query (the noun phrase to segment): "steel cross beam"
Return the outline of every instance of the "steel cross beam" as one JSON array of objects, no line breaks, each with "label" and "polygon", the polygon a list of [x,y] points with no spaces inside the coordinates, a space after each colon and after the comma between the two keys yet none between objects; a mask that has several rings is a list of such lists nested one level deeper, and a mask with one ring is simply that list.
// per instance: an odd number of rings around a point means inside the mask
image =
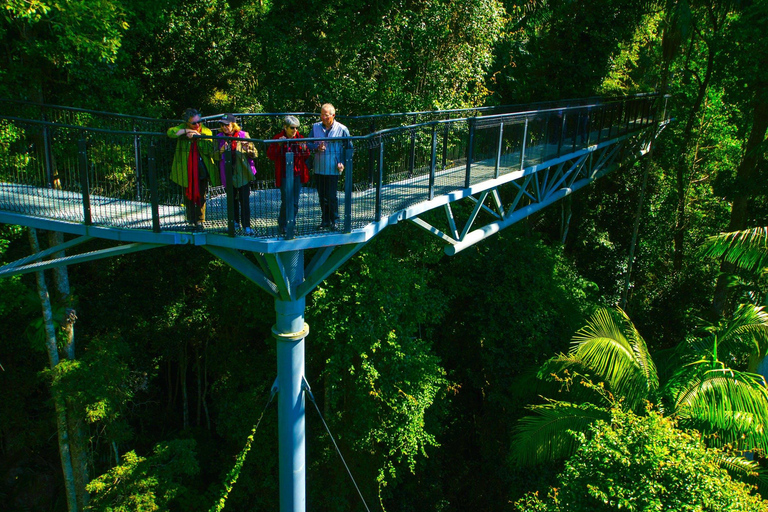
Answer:
[{"label": "steel cross beam", "polygon": [[[652,142],[664,127],[665,123],[645,139],[642,132],[633,137],[625,137],[608,141],[551,161],[547,166],[536,165],[521,169],[512,179],[465,197],[475,203],[462,228],[457,227],[457,221],[449,202],[444,207],[448,232],[429,223],[418,215],[407,219],[427,232],[447,242],[444,250],[448,255],[452,255],[486,238],[584,187],[620,166],[634,161],[647,153]],[[498,192],[503,187],[517,189],[514,198],[505,209]],[[485,225],[473,230],[480,211],[488,213],[493,220]],[[488,197],[493,199],[490,205],[485,205]]]}]

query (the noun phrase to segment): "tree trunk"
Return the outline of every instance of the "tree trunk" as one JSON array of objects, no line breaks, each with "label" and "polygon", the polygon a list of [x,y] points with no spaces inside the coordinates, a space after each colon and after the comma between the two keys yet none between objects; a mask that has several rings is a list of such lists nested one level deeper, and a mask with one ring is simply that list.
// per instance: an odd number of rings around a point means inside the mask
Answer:
[{"label": "tree trunk", "polygon": [[[768,98],[758,94],[755,98],[755,105],[752,115],[752,127],[747,142],[742,160],[737,170],[735,196],[733,200],[730,219],[727,232],[733,232],[748,228],[749,213],[748,209],[750,200],[752,196],[752,183],[755,176],[757,164],[759,157],[758,147],[765,139],[768,128]],[[717,280],[712,307],[715,313],[721,316],[725,310],[727,298],[727,275],[733,272],[735,267],[731,264],[724,261],[721,264],[721,273]]]},{"label": "tree trunk", "polygon": [[189,428],[189,409],[187,387],[187,363],[186,342],[182,350],[180,365],[180,380],[182,399],[183,423],[183,427],[185,430]]},{"label": "tree trunk", "polygon": [[202,375],[200,361],[200,357],[199,350],[195,349],[195,355],[196,359],[195,364],[196,374],[197,392],[196,415],[196,424],[198,427],[201,425],[202,407]]},{"label": "tree trunk", "polygon": [[684,258],[684,242],[687,225],[686,217],[687,197],[690,182],[686,176],[689,165],[688,154],[693,144],[693,129],[695,124],[710,82],[714,65],[715,50],[709,42],[708,45],[707,67],[704,77],[700,83],[697,95],[688,117],[683,136],[681,152],[676,165],[677,191],[678,199],[676,221],[674,236],[674,246],[673,267],[675,271],[681,271]]},{"label": "tree trunk", "polygon": [[[89,504],[89,496],[85,486],[89,483],[88,466],[88,448],[87,437],[84,430],[83,416],[70,401],[66,400],[67,410],[68,426],[70,437],[71,458],[73,466],[78,505],[82,510]],[[65,353],[69,360],[76,360],[74,324],[77,318],[74,306],[74,300],[71,294],[67,266],[53,267],[54,282],[57,290],[60,303],[66,307],[64,323],[61,327],[66,336]],[[49,246],[54,247],[63,243],[63,233],[55,231],[48,231]],[[64,250],[53,254],[54,258],[65,258]]]},{"label": "tree trunk", "polygon": [[[52,392],[55,409],[59,446],[59,450],[63,474],[68,512],[77,512],[78,508],[76,488],[71,456],[66,407],[62,396],[54,385]],[[53,314],[48,289],[43,271],[35,272],[37,283],[38,295],[41,302],[45,336],[45,343],[48,355],[50,368],[54,371],[59,362],[59,358]],[[39,253],[40,249],[36,229],[29,228],[29,237],[32,253]]]},{"label": "tree trunk", "polygon": [[209,411],[207,405],[207,390],[208,386],[207,373],[207,351],[208,343],[206,340],[204,348],[203,377],[204,378],[203,387],[202,402],[205,415],[207,429],[210,430],[211,428]]}]

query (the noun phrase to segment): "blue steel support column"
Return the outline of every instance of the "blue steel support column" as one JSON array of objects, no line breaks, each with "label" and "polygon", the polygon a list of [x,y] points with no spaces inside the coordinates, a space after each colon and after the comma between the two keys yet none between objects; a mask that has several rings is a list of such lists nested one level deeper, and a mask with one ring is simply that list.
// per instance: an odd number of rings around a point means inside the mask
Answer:
[{"label": "blue steel support column", "polygon": [[[305,512],[306,508],[305,414],[304,379],[304,358],[305,348],[304,339],[310,330],[304,320],[305,298],[301,298],[286,300],[275,299],[276,323],[272,330],[276,339],[277,352],[278,422],[280,512]],[[304,264],[302,251],[284,252],[277,256],[282,263],[292,296],[296,288],[303,280]]]},{"label": "blue steel support column", "polygon": [[290,240],[295,238],[295,219],[294,192],[294,153],[290,150],[285,153],[285,174],[283,177],[283,185],[285,188],[285,203],[284,207],[285,215],[285,226],[286,232],[285,239]]}]

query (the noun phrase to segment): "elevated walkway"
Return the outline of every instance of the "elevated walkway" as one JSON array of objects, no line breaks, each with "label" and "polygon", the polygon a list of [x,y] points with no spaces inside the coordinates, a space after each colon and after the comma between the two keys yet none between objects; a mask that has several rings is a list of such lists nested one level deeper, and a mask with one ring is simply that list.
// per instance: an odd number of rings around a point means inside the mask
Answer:
[{"label": "elevated walkway", "polygon": [[[585,100],[528,110],[515,107],[512,113],[477,112],[475,117],[439,118],[417,124],[393,127],[348,139],[353,149],[345,150],[346,172],[339,184],[340,219],[338,232],[321,229],[317,194],[312,182],[301,190],[298,217],[288,219],[288,233],[281,236],[277,224],[281,192],[274,186],[274,164],[266,157],[268,146],[277,142],[266,138],[279,131],[278,115],[257,119],[239,116],[245,130],[249,131],[259,151],[257,176],[250,196],[253,237],[236,228],[225,187],[211,189],[204,230],[196,231],[185,223],[182,189],[168,180],[175,142],[164,134],[172,122],[123,117],[105,120],[87,112],[66,117],[67,123],[0,115],[0,132],[8,143],[0,147],[0,221],[75,234],[135,243],[208,245],[265,253],[273,253],[365,242],[389,225],[409,219],[447,242],[446,252],[453,253],[482,237],[475,226],[486,221],[485,234],[509,225],[567,195],[631,159],[642,155],[660,127],[664,126],[665,99],[653,94],[626,98],[591,102]],[[449,205],[464,198],[473,202],[476,210],[464,227],[457,227]],[[438,226],[426,223],[421,216],[438,207],[447,211],[446,221]],[[408,117],[382,116],[377,123],[402,121]],[[207,120],[212,129],[217,127],[216,116]],[[307,133],[311,123],[304,123],[301,132]],[[133,120],[134,130],[125,129]],[[141,131],[153,127],[162,131]]]}]

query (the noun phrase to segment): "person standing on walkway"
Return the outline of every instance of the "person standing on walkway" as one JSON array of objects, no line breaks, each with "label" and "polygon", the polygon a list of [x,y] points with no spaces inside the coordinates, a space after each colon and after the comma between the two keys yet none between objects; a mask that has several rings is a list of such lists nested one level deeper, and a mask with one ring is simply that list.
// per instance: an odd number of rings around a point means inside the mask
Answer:
[{"label": "person standing on walkway", "polygon": [[187,221],[198,229],[202,229],[205,219],[206,197],[209,184],[218,185],[219,181],[218,174],[215,170],[213,142],[212,132],[201,124],[201,114],[195,109],[189,108],[183,114],[184,123],[168,129],[167,134],[170,138],[177,139],[170,177],[173,182],[181,186],[184,190],[184,200]]},{"label": "person standing on walkway", "polygon": [[249,134],[241,129],[232,114],[227,114],[219,119],[220,131],[216,136],[222,139],[218,141],[218,148],[221,155],[219,162],[219,170],[221,185],[226,186],[225,166],[227,158],[231,158],[232,168],[232,178],[234,193],[234,215],[235,229],[242,228],[246,235],[253,235],[250,217],[250,183],[257,172],[254,160],[259,155],[252,142],[236,140],[225,140],[224,137],[245,138],[250,138]]},{"label": "person standing on walkway", "polygon": [[[309,172],[306,161],[310,154],[307,144],[297,140],[303,138],[299,131],[300,123],[296,116],[288,115],[283,118],[283,130],[274,136],[273,139],[290,140],[286,143],[277,143],[270,144],[267,150],[267,156],[274,161],[276,170],[275,177],[276,186],[281,189],[281,202],[278,223],[281,234],[285,234],[287,222],[286,215],[287,184],[288,179],[292,179],[292,189],[294,220],[298,217],[301,185],[309,181]],[[293,154],[293,171],[292,176],[286,176],[286,154],[289,152]]]},{"label": "person standing on walkway", "polygon": [[[352,143],[348,140],[341,142],[322,141],[311,144],[315,150],[314,161],[314,169],[315,179],[322,216],[319,228],[328,228],[334,230],[339,219],[337,194],[339,177],[344,171],[343,149],[352,149]],[[350,136],[348,128],[335,120],[335,107],[329,103],[322,105],[320,115],[321,121],[313,125],[310,138],[341,138]]]}]

